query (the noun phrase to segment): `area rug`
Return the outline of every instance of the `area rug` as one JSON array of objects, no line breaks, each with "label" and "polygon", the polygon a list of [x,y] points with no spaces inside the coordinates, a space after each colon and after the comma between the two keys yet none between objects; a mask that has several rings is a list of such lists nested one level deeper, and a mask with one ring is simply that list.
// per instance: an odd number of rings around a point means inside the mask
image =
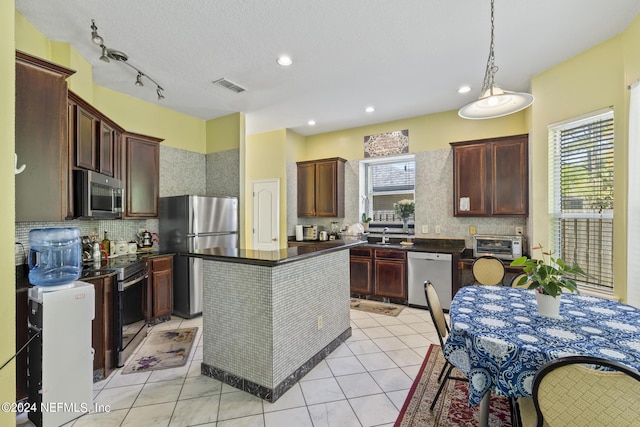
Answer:
[{"label": "area rug", "polygon": [[393,316],[397,316],[404,308],[404,306],[400,305],[369,300],[364,300],[351,298],[350,303],[350,308],[358,310],[372,313],[383,314]]},{"label": "area rug", "polygon": [[[468,401],[468,390],[466,381],[449,380],[438,401],[433,411],[430,411],[430,406],[439,386],[438,376],[445,362],[440,346],[431,345],[424,362],[411,388],[394,426],[396,427],[461,426],[478,426],[479,405],[469,408]],[[491,395],[489,425],[493,427],[510,427],[511,423],[509,401],[506,397]],[[465,376],[454,368],[453,376]]]},{"label": "area rug", "polygon": [[122,374],[136,373],[157,370],[179,367],[185,365],[192,347],[198,328],[195,327],[170,330],[159,330],[150,332],[140,349],[134,354],[132,359],[123,369]]}]

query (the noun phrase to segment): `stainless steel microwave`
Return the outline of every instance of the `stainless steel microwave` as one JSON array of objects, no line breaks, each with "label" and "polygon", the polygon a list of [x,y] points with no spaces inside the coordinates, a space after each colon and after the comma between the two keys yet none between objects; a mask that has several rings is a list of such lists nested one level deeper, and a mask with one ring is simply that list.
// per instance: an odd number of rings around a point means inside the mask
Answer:
[{"label": "stainless steel microwave", "polygon": [[500,259],[508,260],[512,260],[523,256],[525,241],[523,235],[513,236],[487,235],[473,235],[473,257],[489,256],[493,256]]},{"label": "stainless steel microwave", "polygon": [[124,193],[121,181],[116,179],[93,171],[81,170],[73,170],[74,186],[74,216],[78,218],[89,218],[110,219],[122,217],[124,197]]}]

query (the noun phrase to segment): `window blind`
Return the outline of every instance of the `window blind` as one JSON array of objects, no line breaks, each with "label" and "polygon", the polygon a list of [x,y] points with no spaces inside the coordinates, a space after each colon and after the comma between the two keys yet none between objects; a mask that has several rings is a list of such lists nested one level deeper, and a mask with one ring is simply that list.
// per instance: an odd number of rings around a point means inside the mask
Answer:
[{"label": "window blind", "polygon": [[556,252],[555,256],[561,258],[568,264],[578,263],[592,278],[579,280],[581,285],[609,289],[613,289],[613,211],[614,137],[614,119],[612,110],[594,116],[550,127],[549,134],[551,159],[549,163],[552,167],[551,179],[554,241]]}]

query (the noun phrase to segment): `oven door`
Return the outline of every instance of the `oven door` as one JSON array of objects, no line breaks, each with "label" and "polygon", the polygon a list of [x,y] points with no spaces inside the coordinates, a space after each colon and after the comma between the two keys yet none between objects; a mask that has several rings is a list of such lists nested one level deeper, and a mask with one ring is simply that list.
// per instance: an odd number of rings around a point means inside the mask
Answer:
[{"label": "oven door", "polygon": [[148,272],[144,270],[129,278],[118,282],[118,288],[115,294],[115,321],[114,334],[116,353],[116,366],[120,367],[123,366],[127,359],[146,335],[147,325],[145,314],[145,304],[147,292]]}]

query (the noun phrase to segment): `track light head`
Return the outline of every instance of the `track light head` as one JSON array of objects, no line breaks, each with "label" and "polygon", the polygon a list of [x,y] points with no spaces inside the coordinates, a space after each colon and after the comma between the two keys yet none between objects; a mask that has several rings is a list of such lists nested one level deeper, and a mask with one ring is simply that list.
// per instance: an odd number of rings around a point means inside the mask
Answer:
[{"label": "track light head", "polygon": [[165,98],[162,91],[163,91],[162,87],[159,86],[158,85],[156,93],[157,91],[158,100],[161,100]]},{"label": "track light head", "polygon": [[144,85],[141,79],[143,74],[140,72],[138,72],[138,76],[137,74],[135,85],[139,87],[145,86]]},{"label": "track light head", "polygon": [[91,34],[92,40],[92,42],[100,46],[103,45],[104,40],[103,39],[97,32],[97,27],[94,20],[92,20],[91,30],[92,30]]}]

